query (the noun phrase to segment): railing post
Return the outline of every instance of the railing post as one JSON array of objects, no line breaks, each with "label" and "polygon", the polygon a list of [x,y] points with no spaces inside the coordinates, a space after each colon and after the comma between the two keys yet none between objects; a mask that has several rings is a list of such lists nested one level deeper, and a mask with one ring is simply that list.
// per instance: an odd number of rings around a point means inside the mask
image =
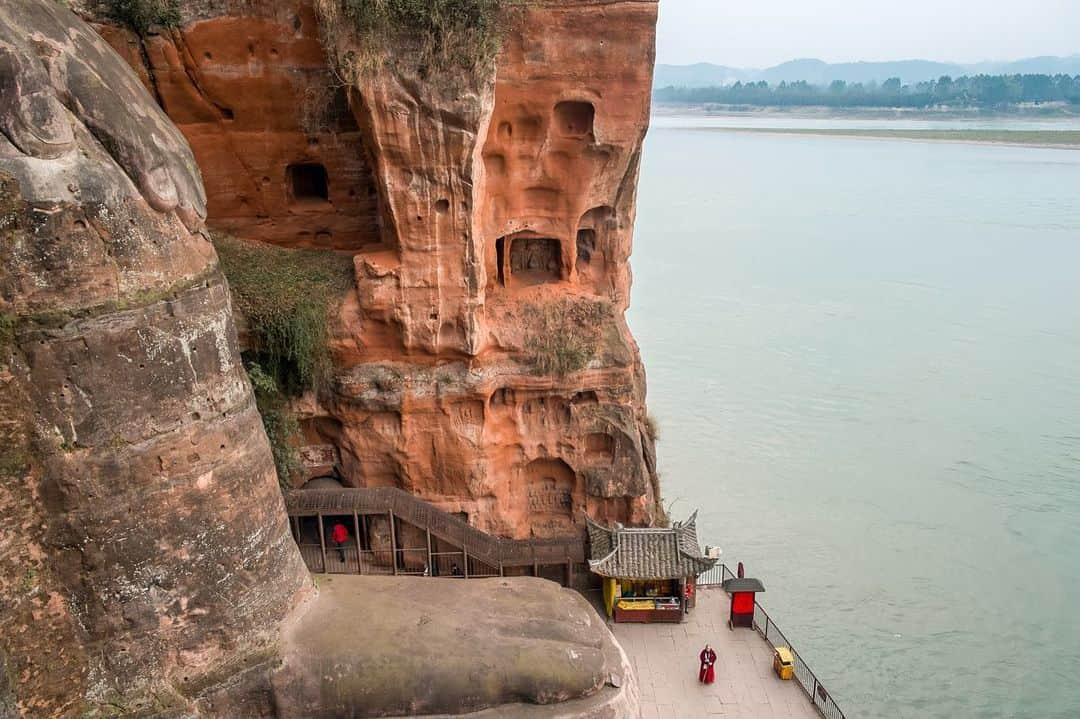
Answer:
[{"label": "railing post", "polygon": [[363,574],[362,569],[362,554],[359,527],[358,513],[354,510],[353,514],[354,522],[354,535],[357,553],[357,574]]},{"label": "railing post", "polygon": [[765,636],[766,640],[768,640],[770,620],[766,612],[765,616],[766,620],[765,629]]},{"label": "railing post", "polygon": [[435,570],[433,566],[431,534],[429,527],[425,527],[427,551],[427,558],[428,576],[435,576]]},{"label": "railing post", "polygon": [[463,577],[468,580],[469,574],[468,562],[469,558],[466,546],[464,540],[462,543],[463,562],[464,566],[463,571]]},{"label": "railing post", "polygon": [[814,680],[813,685],[813,689],[810,695],[810,702],[816,706],[816,700],[817,688],[818,684],[816,676],[811,672]]},{"label": "railing post", "polygon": [[324,533],[323,518],[321,512],[316,515],[317,517],[320,543],[322,562],[322,572],[327,574],[326,557],[326,550]]},{"label": "railing post", "polygon": [[393,574],[396,576],[398,574],[397,557],[396,532],[395,521],[393,512],[392,510],[387,512],[390,524],[390,535],[391,545]]}]

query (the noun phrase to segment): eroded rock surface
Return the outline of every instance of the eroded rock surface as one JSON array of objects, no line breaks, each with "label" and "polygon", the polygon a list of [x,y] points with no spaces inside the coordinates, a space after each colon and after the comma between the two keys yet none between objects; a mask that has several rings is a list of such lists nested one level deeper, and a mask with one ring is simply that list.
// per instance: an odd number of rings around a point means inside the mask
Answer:
[{"label": "eroded rock surface", "polygon": [[98,711],[114,715],[167,712],[232,677],[238,668],[263,663],[276,646],[278,626],[310,584],[290,536],[269,450],[239,357],[228,292],[202,228],[205,202],[198,170],[185,140],[122,61],[94,31],[57,3],[14,0],[0,7],[0,314],[0,515],[0,661],[19,716],[58,717]]},{"label": "eroded rock surface", "polygon": [[[378,70],[328,83],[336,64],[320,48],[319,19],[308,2],[280,0],[256,5],[191,5],[178,29],[143,38],[107,24],[100,29],[137,69],[188,138],[206,174],[211,225],[255,241],[350,252],[355,257],[356,289],[343,302],[335,333],[336,389],[304,403],[306,443],[328,448],[338,459],[332,471],[350,486],[400,486],[494,533],[517,537],[579,534],[584,511],[613,522],[650,523],[659,515],[653,438],[647,428],[644,371],[623,315],[629,301],[631,239],[639,156],[648,120],[656,5],[652,0],[529,2],[507,35],[491,72],[446,86],[417,72],[404,57]],[[330,56],[340,59],[363,47],[365,39],[343,31],[330,38]]]}]

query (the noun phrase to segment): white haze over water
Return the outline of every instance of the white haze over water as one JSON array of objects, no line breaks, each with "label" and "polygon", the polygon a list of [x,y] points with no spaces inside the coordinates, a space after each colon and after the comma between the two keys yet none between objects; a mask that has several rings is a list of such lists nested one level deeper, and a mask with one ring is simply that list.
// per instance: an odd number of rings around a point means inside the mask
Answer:
[{"label": "white haze over water", "polygon": [[763,604],[851,717],[1075,719],[1080,705],[1080,620],[1080,208],[1080,150],[723,132],[712,119],[667,117],[654,123],[646,143],[639,187],[630,322],[646,363],[649,408],[660,424],[659,468],[674,520],[700,507],[699,535],[766,583]]},{"label": "white haze over water", "polygon": [[707,62],[735,67],[766,67],[797,58],[816,58],[829,62],[917,59],[969,63],[991,60],[1010,60],[1043,55],[1070,55],[1080,52],[1080,3],[1075,0],[846,0],[661,0],[657,39],[657,62],[672,64]]}]

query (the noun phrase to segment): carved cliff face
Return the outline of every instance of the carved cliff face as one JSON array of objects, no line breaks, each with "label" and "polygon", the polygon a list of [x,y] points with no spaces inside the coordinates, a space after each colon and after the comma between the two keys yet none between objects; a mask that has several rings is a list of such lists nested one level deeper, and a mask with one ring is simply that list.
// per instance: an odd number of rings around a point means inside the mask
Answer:
[{"label": "carved cliff face", "polygon": [[[141,39],[109,25],[100,30],[139,71],[192,144],[209,190],[209,224],[245,238],[290,247],[322,248],[354,255],[357,289],[344,298],[334,333],[335,388],[303,403],[306,456],[335,457],[332,472],[350,486],[401,486],[489,531],[519,537],[580,533],[585,510],[603,519],[649,524],[658,513],[653,441],[646,430],[644,372],[623,315],[629,301],[629,266],[638,160],[648,119],[656,3],[579,1],[529,3],[505,39],[492,73],[449,88],[424,80],[404,61],[361,75],[351,86],[334,87],[319,42],[319,22],[309,4],[294,1],[218,14],[191,10],[178,30]],[[348,33],[334,36],[335,53],[346,54],[364,41]],[[328,471],[324,458],[309,476]]]},{"label": "carved cliff face", "polygon": [[[392,623],[373,634],[355,617],[391,596],[424,596],[423,579],[338,578],[343,586],[304,603],[311,586],[289,533],[269,450],[240,361],[229,296],[203,228],[206,200],[189,146],[154,100],[176,114],[192,102],[187,134],[203,154],[240,165],[213,176],[211,213],[233,202],[232,229],[285,244],[312,244],[355,253],[360,289],[343,303],[335,344],[337,389],[309,404],[308,434],[338,451],[307,453],[354,483],[399,483],[471,514],[477,524],[519,534],[569,532],[585,505],[622,517],[647,518],[652,510],[650,443],[642,439],[641,367],[620,319],[625,300],[609,293],[611,309],[565,305],[575,327],[590,317],[617,318],[596,336],[604,341],[586,364],[546,377],[524,358],[529,338],[508,318],[605,295],[559,282],[496,300],[486,285],[486,188],[480,157],[498,83],[453,100],[406,77],[388,75],[352,92],[350,113],[331,102],[333,125],[312,137],[267,112],[310,85],[304,73],[276,75],[257,59],[313,46],[304,29],[310,10],[269,9],[273,43],[254,36],[235,51],[242,24],[213,20],[129,46],[120,32],[103,28],[125,50],[160,60],[146,76],[151,94],[92,30],[53,0],[10,0],[0,7],[0,515],[0,716],[384,716],[416,702],[434,712],[504,715],[512,702],[549,703],[529,716],[635,717],[637,690],[625,657],[589,606],[538,580],[463,582],[421,607],[402,604]],[[408,668],[416,653],[396,640],[408,630],[431,644],[431,662],[446,658],[417,698],[393,683],[373,697],[371,677],[341,685],[336,677],[358,677],[372,662]],[[511,251],[520,272],[553,273],[551,236]],[[216,98],[197,63],[235,50]],[[249,75],[271,77],[259,98],[229,91],[245,56]],[[245,214],[235,184],[250,180],[271,187],[255,214]],[[495,658],[478,642],[460,647],[461,626],[501,643]],[[644,36],[650,38],[654,7],[635,4]],[[213,49],[192,44],[202,27],[218,32]],[[415,617],[426,608],[441,619],[435,632]],[[518,611],[526,599],[536,604],[525,632]],[[633,172],[631,162],[610,176],[597,169],[599,184]],[[259,123],[288,127],[292,140],[259,128]],[[247,123],[251,137],[222,130],[230,122]],[[464,625],[445,618],[475,603]],[[627,209],[620,190],[608,205]],[[262,107],[261,120],[247,119],[248,109]],[[595,248],[608,247],[596,227]]]},{"label": "carved cliff face", "polygon": [[[228,293],[202,228],[205,204],[199,173],[184,139],[125,65],[94,31],[56,3],[13,0],[0,8],[0,346],[0,602],[0,673],[24,716],[66,716],[96,707],[115,710],[178,706],[241,666],[257,663],[275,640],[279,622],[308,581],[288,530],[270,456],[239,356]],[[0,686],[0,715],[4,715],[5,688]]]}]

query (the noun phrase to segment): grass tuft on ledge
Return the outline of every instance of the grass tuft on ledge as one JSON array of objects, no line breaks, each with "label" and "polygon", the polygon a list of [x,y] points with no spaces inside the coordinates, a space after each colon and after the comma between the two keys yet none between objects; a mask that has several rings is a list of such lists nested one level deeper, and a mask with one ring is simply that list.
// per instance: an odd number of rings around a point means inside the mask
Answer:
[{"label": "grass tuft on ledge", "polygon": [[[346,82],[354,81],[357,75],[374,70],[391,60],[395,63],[410,62],[421,77],[438,77],[452,81],[479,77],[490,68],[515,10],[525,4],[522,0],[316,0],[325,40]],[[335,50],[341,37],[353,35],[357,40],[343,57]]]},{"label": "grass tuft on ledge", "polygon": [[524,346],[528,362],[534,374],[562,377],[584,369],[596,356],[600,346],[603,327],[614,320],[614,310],[609,302],[602,301],[565,299],[557,302],[540,306],[528,304],[525,309],[527,314],[526,323],[527,329]]},{"label": "grass tuft on ledge", "polygon": [[350,256],[329,251],[285,249],[263,243],[247,241],[216,234],[214,240],[222,269],[229,283],[235,310],[243,316],[247,323],[252,351],[258,356],[260,365],[271,375],[286,394],[298,395],[309,389],[322,389],[329,381],[332,367],[329,353],[330,323],[343,295],[353,284],[353,262]]},{"label": "grass tuft on ledge", "polygon": [[127,26],[141,36],[145,36],[156,28],[173,28],[181,23],[179,0],[104,0],[102,6],[106,15],[111,19]]}]

